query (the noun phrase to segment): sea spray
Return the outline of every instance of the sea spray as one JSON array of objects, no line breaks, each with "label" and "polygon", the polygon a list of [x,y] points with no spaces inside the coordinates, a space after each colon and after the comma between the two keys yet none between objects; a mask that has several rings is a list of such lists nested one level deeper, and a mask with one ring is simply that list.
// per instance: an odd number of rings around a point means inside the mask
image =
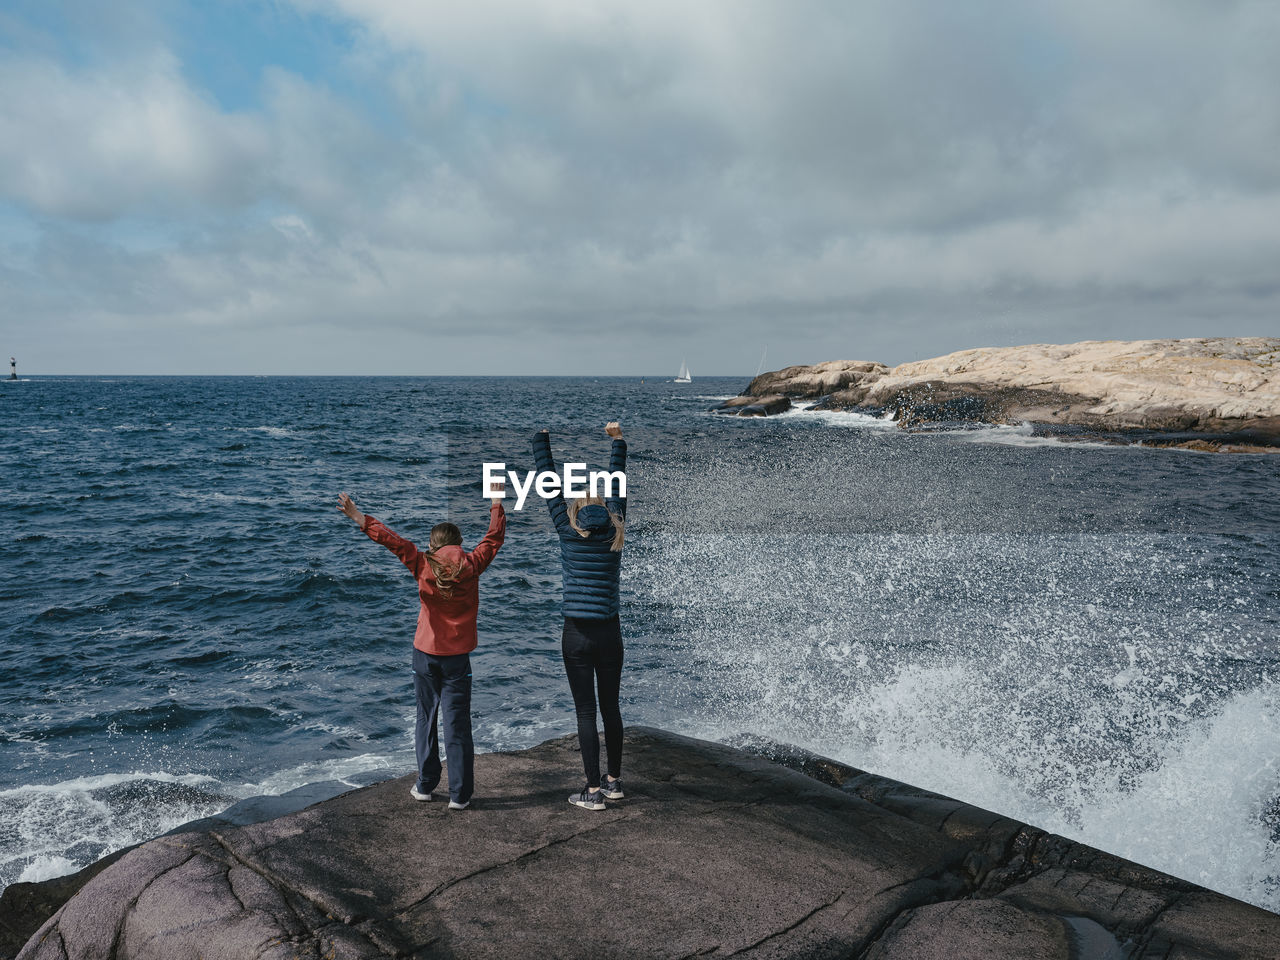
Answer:
[{"label": "sea spray", "polygon": [[698,569],[700,577],[678,581],[649,580],[651,590],[669,606],[692,679],[681,688],[691,733],[756,733],[1004,813],[1262,905],[1280,906],[1272,881],[1274,842],[1262,811],[1280,792],[1280,773],[1269,759],[1280,755],[1280,713],[1268,666],[1256,658],[1271,635],[1257,617],[1271,581],[1243,579],[1213,539],[1141,534],[1011,536],[963,534],[760,537],[728,534],[717,537],[664,536],[654,568]]}]

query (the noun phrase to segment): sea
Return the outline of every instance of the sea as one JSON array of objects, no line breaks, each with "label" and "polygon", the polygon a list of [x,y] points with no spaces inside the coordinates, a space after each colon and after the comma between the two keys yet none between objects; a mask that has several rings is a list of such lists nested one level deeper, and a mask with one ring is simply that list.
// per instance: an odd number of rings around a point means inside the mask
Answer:
[{"label": "sea", "polygon": [[[340,490],[400,534],[423,543],[435,522],[454,521],[470,547],[485,533],[482,464],[531,470],[530,436],[547,427],[558,459],[606,465],[605,421],[620,420],[629,444],[629,516],[622,578],[623,720],[721,741],[777,740],[1000,812],[1264,907],[1280,909],[1280,457],[1070,442],[1007,426],[905,432],[883,418],[803,408],[767,420],[726,417],[709,412],[750,378],[666,378],[34,377],[0,386],[0,886],[69,873],[110,852],[256,798],[333,793],[412,772],[411,645],[418,605],[413,579],[391,553],[367,539],[336,507]],[[576,729],[559,651],[559,556],[544,503],[534,497],[510,517],[507,542],[482,580],[473,710],[480,751],[521,749]],[[581,770],[565,769],[565,793],[581,786]]]}]

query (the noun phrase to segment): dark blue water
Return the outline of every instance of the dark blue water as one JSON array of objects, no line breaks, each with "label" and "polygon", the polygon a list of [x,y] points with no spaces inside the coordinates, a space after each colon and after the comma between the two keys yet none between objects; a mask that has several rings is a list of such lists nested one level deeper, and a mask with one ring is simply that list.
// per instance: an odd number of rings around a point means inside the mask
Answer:
[{"label": "dark blue water", "polygon": [[[1280,627],[1280,459],[1053,443],[1012,427],[911,436],[865,416],[800,412],[762,422],[712,417],[713,398],[737,393],[747,378],[675,384],[658,379],[474,378],[36,378],[0,388],[4,467],[0,493],[0,672],[0,885],[68,871],[109,851],[249,797],[331,779],[357,785],[412,769],[410,648],[418,603],[412,580],[393,556],[368,540],[334,507],[340,489],[400,533],[423,541],[434,522],[454,520],[472,546],[486,527],[480,464],[491,459],[530,469],[528,435],[545,425],[559,457],[604,464],[604,421],[620,418],[630,445],[628,542],[624,563],[624,718],[710,737],[759,732],[1020,817],[1275,909],[1275,813],[1280,792],[1280,702],[1274,683]],[[559,558],[543,504],[534,500],[511,516],[507,544],[483,579],[474,704],[476,744],[486,750],[522,747],[574,729],[559,655]]]}]

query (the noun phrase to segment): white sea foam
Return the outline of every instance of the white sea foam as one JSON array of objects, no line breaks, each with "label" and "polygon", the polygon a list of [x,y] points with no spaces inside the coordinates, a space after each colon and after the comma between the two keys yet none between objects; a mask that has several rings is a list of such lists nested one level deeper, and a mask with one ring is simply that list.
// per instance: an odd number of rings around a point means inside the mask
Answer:
[{"label": "white sea foam", "polygon": [[[963,428],[930,430],[929,433],[978,444],[999,444],[1026,447],[1059,447],[1066,446],[1118,450],[1123,446],[1097,441],[1083,440],[1035,434],[1031,423],[1012,424],[987,424]],[[830,427],[846,429],[879,431],[899,429],[899,425],[890,414],[873,415],[852,411],[813,410],[816,401],[802,401],[793,405],[791,409],[774,417],[794,417],[817,420]]]},{"label": "white sea foam", "polygon": [[939,431],[943,435],[966,442],[1009,445],[1024,447],[1083,447],[1116,451],[1124,450],[1126,445],[1090,440],[1035,434],[1031,423],[991,424],[971,428]]},{"label": "white sea foam", "polygon": [[1280,781],[1280,690],[1259,674],[1245,689],[1239,672],[1222,669],[1275,642],[1267,626],[1235,611],[1256,609],[1255,585],[1240,577],[1221,577],[1214,552],[1179,539],[1139,535],[882,535],[780,538],[742,534],[716,540],[673,537],[647,561],[659,569],[699,569],[697,580],[645,577],[654,599],[670,609],[691,680],[663,693],[686,733],[717,738],[752,732],[1018,818],[1270,909],[1280,908],[1280,853],[1273,838]]},{"label": "white sea foam", "polygon": [[[1280,707],[1275,690],[1253,691],[1231,699],[1219,712],[1168,736],[1163,748],[1149,759],[1154,769],[1137,777],[1120,756],[1112,766],[1076,766],[1064,757],[1032,756],[1037,750],[1054,751],[1054,745],[1015,744],[992,738],[981,728],[995,713],[1014,737],[1018,720],[981,688],[979,675],[958,665],[907,671],[878,689],[868,689],[865,702],[839,706],[833,721],[814,726],[812,716],[784,715],[757,718],[749,728],[740,722],[675,721],[689,735],[726,740],[749,729],[781,742],[792,743],[850,765],[972,803],[1272,910],[1280,908],[1280,851],[1267,815],[1280,793]],[[780,707],[795,691],[780,686],[759,692],[761,702]]]},{"label": "white sea foam", "polygon": [[797,404],[783,416],[790,415],[817,420],[828,426],[839,428],[875,431],[896,430],[898,426],[897,422],[887,415],[880,416],[850,411],[812,410],[813,403]]},{"label": "white sea foam", "polygon": [[25,785],[0,791],[0,800],[27,795],[42,794],[87,793],[96,790],[136,781],[147,780],[165,783],[175,783],[191,786],[200,786],[217,782],[215,778],[199,774],[170,774],[162,771],[146,772],[113,773],[81,777],[49,785]]},{"label": "white sea foam", "polygon": [[75,863],[60,855],[38,856],[25,866],[18,878],[18,882],[38,882],[70,874],[80,869],[81,865]]},{"label": "white sea foam", "polygon": [[411,745],[401,757],[369,753],[306,763],[269,775],[258,782],[224,783],[207,774],[175,774],[163,771],[140,771],[87,776],[51,784],[25,785],[0,791],[0,835],[6,838],[0,857],[0,888],[17,880],[41,880],[74,872],[108,853],[144,841],[196,819],[216,815],[234,803],[250,797],[280,795],[307,784],[335,780],[354,787],[377,778],[382,771],[390,775],[412,769]]},{"label": "white sea foam", "polygon": [[220,792],[215,778],[197,774],[176,775],[161,771],[137,772],[85,776],[53,784],[27,785],[0,791],[0,835],[7,837],[0,855],[0,885],[35,872],[42,879],[74,871],[105,854],[165,832],[185,822],[214,813],[228,805],[228,797]]},{"label": "white sea foam", "polygon": [[356,785],[354,777],[384,771],[390,774],[409,773],[412,769],[411,749],[403,756],[369,753],[305,763],[269,776],[258,782],[241,784],[233,791],[239,799],[255,796],[276,796],[308,784],[332,780]]}]

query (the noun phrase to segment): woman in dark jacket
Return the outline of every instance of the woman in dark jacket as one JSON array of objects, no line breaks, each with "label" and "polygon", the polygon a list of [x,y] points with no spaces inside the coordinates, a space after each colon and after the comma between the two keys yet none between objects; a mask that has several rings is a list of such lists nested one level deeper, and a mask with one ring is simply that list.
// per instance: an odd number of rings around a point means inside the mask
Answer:
[{"label": "woman in dark jacket", "polygon": [[[619,706],[619,689],[624,650],[620,630],[618,591],[626,505],[625,496],[570,498],[555,496],[546,499],[560,541],[563,577],[563,616],[562,654],[576,709],[579,742],[588,783],[581,792],[570,797],[568,802],[590,810],[605,810],[604,799],[622,799],[621,766],[623,729]],[[626,445],[618,422],[609,422],[605,432],[613,439],[609,467],[610,472],[625,472]],[[537,471],[555,471],[548,431],[542,430],[533,437],[533,452]],[[597,705],[604,724],[608,771],[602,783],[599,767],[599,741],[596,724]]]}]

